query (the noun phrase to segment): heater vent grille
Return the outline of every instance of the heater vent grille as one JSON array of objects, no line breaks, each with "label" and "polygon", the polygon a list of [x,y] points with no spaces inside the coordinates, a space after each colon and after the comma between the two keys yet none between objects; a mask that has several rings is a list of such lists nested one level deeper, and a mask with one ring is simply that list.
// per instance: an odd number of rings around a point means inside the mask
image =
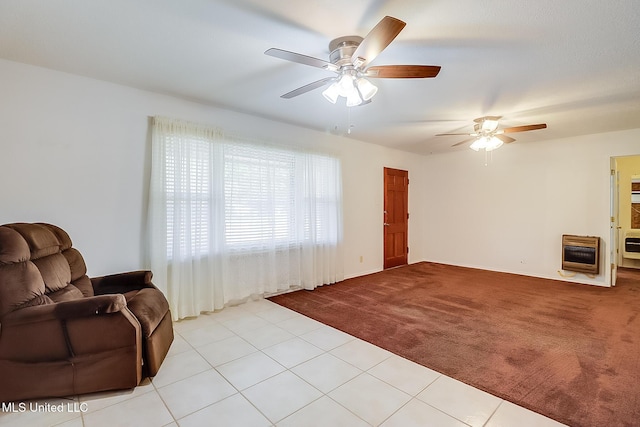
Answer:
[{"label": "heater vent grille", "polygon": [[562,235],[562,270],[595,274],[599,274],[599,253],[600,237],[591,236]]}]

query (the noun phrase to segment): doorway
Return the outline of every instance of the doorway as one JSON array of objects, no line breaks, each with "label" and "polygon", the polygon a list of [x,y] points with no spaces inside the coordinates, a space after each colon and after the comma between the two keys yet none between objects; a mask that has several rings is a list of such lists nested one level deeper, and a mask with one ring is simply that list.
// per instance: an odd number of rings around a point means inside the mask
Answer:
[{"label": "doorway", "polygon": [[409,217],[408,208],[408,188],[409,182],[408,171],[388,168],[384,168],[384,208],[383,223],[384,245],[384,269],[405,265],[408,263],[408,221]]},{"label": "doorway", "polygon": [[610,284],[614,286],[616,282],[617,267],[640,269],[640,253],[635,252],[636,248],[629,248],[628,241],[636,242],[633,238],[637,234],[640,238],[640,230],[634,216],[640,208],[640,199],[637,195],[638,185],[634,183],[640,180],[640,155],[611,157],[611,183],[610,187],[611,213],[611,221],[610,226],[611,230],[610,243],[611,280]]},{"label": "doorway", "polygon": [[611,286],[615,285],[616,276],[615,274],[618,267],[640,269],[640,253],[637,246],[628,244],[640,241],[640,155],[620,156],[611,158],[611,270]]}]

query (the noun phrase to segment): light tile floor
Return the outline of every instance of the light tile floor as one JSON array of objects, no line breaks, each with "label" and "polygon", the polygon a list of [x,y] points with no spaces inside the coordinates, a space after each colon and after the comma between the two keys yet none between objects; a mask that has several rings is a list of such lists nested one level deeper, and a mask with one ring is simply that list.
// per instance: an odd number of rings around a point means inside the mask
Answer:
[{"label": "light tile floor", "polygon": [[0,416],[0,426],[51,426],[68,427],[127,426],[144,427],[179,426],[183,427],[216,426],[275,426],[282,427],[343,426],[347,427],[370,426],[400,427],[423,426],[497,426],[542,427],[563,425],[395,355],[387,351],[266,300],[258,300],[175,323],[175,340],[157,376],[132,390],[84,395],[68,399],[52,399],[37,402],[64,409],[60,412],[31,409],[31,402],[25,402],[25,412],[16,405],[14,413],[4,406]]}]

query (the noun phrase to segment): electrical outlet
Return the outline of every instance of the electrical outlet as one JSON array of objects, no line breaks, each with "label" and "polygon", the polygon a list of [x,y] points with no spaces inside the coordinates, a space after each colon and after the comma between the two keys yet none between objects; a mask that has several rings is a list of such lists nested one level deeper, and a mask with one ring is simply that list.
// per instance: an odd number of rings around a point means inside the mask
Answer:
[{"label": "electrical outlet", "polygon": [[361,255],[359,259],[360,263],[363,263],[363,256]]}]

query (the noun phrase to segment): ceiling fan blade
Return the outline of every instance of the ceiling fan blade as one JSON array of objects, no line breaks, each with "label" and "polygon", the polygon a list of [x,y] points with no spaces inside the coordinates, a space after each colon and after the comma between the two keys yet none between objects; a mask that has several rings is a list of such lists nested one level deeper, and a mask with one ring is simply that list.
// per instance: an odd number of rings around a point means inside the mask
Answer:
[{"label": "ceiling fan blade", "polygon": [[515,139],[504,135],[502,134],[496,134],[495,137],[499,139],[504,143],[510,143],[515,141]]},{"label": "ceiling fan blade", "polygon": [[374,66],[367,69],[365,75],[372,78],[432,78],[437,76],[441,68],[440,66],[416,65],[388,65],[384,66]]},{"label": "ceiling fan blade", "polygon": [[474,140],[476,138],[472,138],[464,140],[452,145],[452,147],[455,147],[469,142]]},{"label": "ceiling fan blade", "polygon": [[437,134],[434,136],[445,136],[462,135],[473,136],[477,136],[476,134],[464,133],[443,133],[441,134]]},{"label": "ceiling fan blade", "polygon": [[296,89],[285,94],[280,96],[282,98],[289,99],[303,94],[316,89],[325,85],[331,81],[334,81],[335,79],[333,76],[328,78],[322,79],[311,83]]},{"label": "ceiling fan blade", "polygon": [[363,67],[377,57],[396,37],[402,30],[405,27],[406,23],[396,18],[385,16],[367,35],[362,41],[352,56],[352,63],[358,68]]},{"label": "ceiling fan blade", "polygon": [[546,128],[548,126],[545,124],[535,124],[533,125],[526,125],[507,128],[503,129],[502,132],[504,133],[508,133],[519,132],[535,130],[542,129]]},{"label": "ceiling fan blade", "polygon": [[335,64],[316,58],[292,52],[276,48],[271,48],[264,52],[267,55],[281,59],[306,65],[319,68],[325,69],[336,72],[339,68]]}]

